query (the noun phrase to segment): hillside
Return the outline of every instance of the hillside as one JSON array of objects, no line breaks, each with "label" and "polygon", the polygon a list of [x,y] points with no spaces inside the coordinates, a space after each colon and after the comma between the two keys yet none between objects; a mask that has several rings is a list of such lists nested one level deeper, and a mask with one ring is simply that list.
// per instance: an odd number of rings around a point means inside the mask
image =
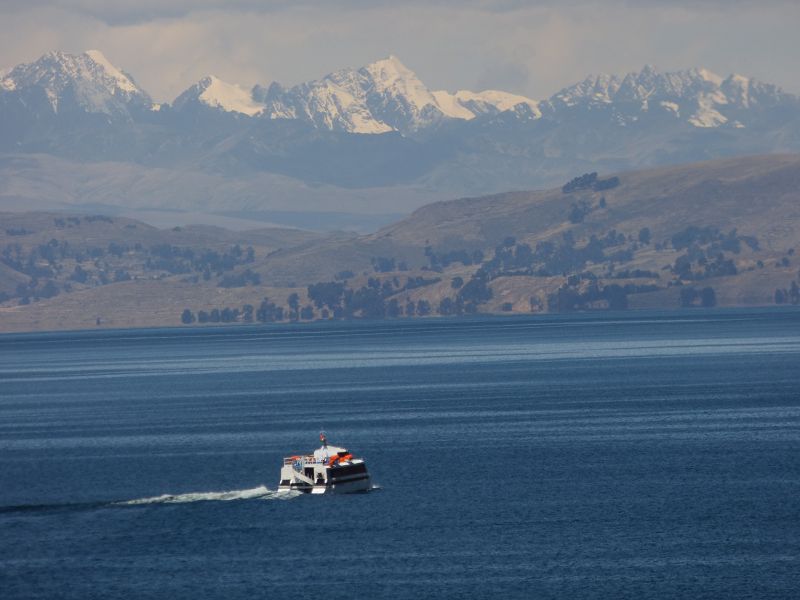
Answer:
[{"label": "hillside", "polygon": [[212,227],[191,227],[163,230],[120,217],[50,213],[0,214],[0,331],[110,326],[117,327],[192,323],[433,316],[491,312],[525,313],[617,309],[791,304],[800,302],[797,249],[800,245],[800,155],[750,157],[615,174],[583,174],[555,189],[439,202],[420,208],[410,216],[371,235],[317,234],[299,230],[273,229],[234,232]]},{"label": "hillside", "polygon": [[[530,244],[559,237],[569,231],[576,240],[605,235],[612,229],[633,237],[644,227],[648,227],[653,240],[663,241],[690,225],[715,227],[726,232],[734,228],[758,237],[764,250],[781,252],[797,245],[800,200],[800,155],[776,155],[721,160],[602,176],[609,179],[618,176],[620,185],[608,190],[579,189],[566,195],[560,188],[541,191],[517,192],[433,203],[417,210],[411,216],[372,234],[332,249],[326,241],[324,246],[307,248],[302,253],[282,252],[275,256],[265,273],[279,279],[290,272],[295,280],[314,280],[329,277],[345,263],[358,269],[369,268],[372,256],[390,256],[421,268],[429,264],[424,252],[427,245],[438,254],[459,251],[490,251],[509,236]],[[590,207],[580,222],[572,223],[569,218],[573,205]],[[597,208],[601,198],[605,198],[605,208]]]},{"label": "hillside", "polygon": [[[82,215],[71,213],[30,212],[26,213],[0,213],[0,330],[70,329],[101,325],[122,327],[174,323],[175,302],[188,303],[206,300],[210,304],[221,300],[240,301],[242,294],[231,286],[238,284],[237,272],[283,248],[301,246],[322,238],[322,234],[292,229],[270,228],[236,232],[209,226],[178,227],[162,230],[132,219],[102,215]],[[219,286],[220,281],[227,286],[226,277],[232,278],[229,288]]]},{"label": "hillside", "polygon": [[604,174],[603,178],[619,177],[619,185],[610,189],[597,191],[589,187],[566,194],[560,189],[537,192],[520,192],[434,203],[417,210],[409,217],[378,232],[373,239],[390,238],[399,244],[449,246],[455,238],[482,247],[496,244],[509,235],[524,239],[545,237],[563,229],[571,204],[596,203],[603,196],[607,204],[603,210],[592,211],[572,229],[579,236],[603,233],[611,228],[631,232],[647,225],[655,239],[667,238],[688,225],[713,225],[721,229],[744,228],[774,244],[785,246],[791,238],[789,223],[800,215],[800,155],[773,155],[730,159],[615,174]]}]

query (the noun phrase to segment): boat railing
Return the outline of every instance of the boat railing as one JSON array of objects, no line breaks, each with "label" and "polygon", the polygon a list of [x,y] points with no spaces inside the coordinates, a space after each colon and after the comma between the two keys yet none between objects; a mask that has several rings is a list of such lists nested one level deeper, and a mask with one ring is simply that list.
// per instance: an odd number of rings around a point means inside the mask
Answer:
[{"label": "boat railing", "polygon": [[284,465],[293,465],[298,462],[305,464],[325,464],[326,461],[317,459],[312,455],[307,455],[303,456],[296,456],[286,457],[282,460]]}]

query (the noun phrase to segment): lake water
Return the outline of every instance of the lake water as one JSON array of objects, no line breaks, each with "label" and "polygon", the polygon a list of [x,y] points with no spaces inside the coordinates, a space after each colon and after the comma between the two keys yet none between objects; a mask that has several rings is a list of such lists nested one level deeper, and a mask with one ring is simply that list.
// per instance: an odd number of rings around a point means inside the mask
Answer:
[{"label": "lake water", "polygon": [[[291,326],[108,331],[0,336],[0,598],[327,598],[797,598],[800,590],[800,311],[689,312],[318,324]],[[331,440],[365,457],[378,490],[356,496],[310,496],[275,493],[282,456],[313,450],[323,429]]]}]

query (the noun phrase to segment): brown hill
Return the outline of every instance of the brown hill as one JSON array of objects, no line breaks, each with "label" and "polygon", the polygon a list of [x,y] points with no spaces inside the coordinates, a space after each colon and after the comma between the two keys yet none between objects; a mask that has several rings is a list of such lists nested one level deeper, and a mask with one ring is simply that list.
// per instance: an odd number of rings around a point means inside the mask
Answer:
[{"label": "brown hill", "polygon": [[[418,209],[408,218],[377,233],[373,239],[389,238],[401,245],[431,245],[443,248],[465,243],[486,247],[494,245],[509,235],[522,239],[543,238],[571,227],[580,235],[604,232],[610,228],[634,232],[647,225],[656,239],[668,237],[690,225],[713,225],[721,229],[738,227],[758,236],[778,248],[785,248],[796,242],[800,212],[800,154],[737,158],[617,174],[621,183],[612,189],[598,191],[586,189],[565,194],[560,189],[530,192],[518,192],[435,203]],[[606,209],[592,212],[577,228],[569,224],[568,215],[571,204],[584,200],[597,203],[602,196],[606,198]]]},{"label": "brown hill", "polygon": [[[0,331],[97,326],[177,325],[184,310],[207,321],[273,320],[348,317],[410,316],[480,312],[527,312],[699,306],[737,306],[800,302],[797,249],[800,245],[800,155],[775,155],[723,160],[619,174],[585,174],[559,189],[512,193],[439,202],[420,208],[407,218],[368,236],[318,234],[285,229],[233,232],[208,226],[160,230],[129,219],[41,213],[0,215]],[[274,306],[258,311],[266,295]]]},{"label": "brown hill", "polygon": [[[371,235],[345,240],[326,239],[315,245],[279,253],[264,267],[263,273],[279,282],[292,281],[305,284],[332,277],[341,270],[370,271],[372,258],[390,256],[418,268],[427,264],[424,249],[427,245],[439,253],[461,250],[490,250],[508,236],[530,243],[557,237],[570,230],[577,240],[603,234],[612,229],[634,236],[644,227],[649,227],[653,240],[664,240],[689,226],[712,226],[725,231],[735,228],[759,239],[763,248],[781,252],[800,244],[800,155],[772,155],[721,160],[618,174],[619,186],[605,190],[582,189],[566,194],[560,189],[508,193],[438,202],[422,207],[406,218]],[[580,223],[571,223],[569,217],[572,206],[585,202],[596,208],[603,197],[606,208],[591,210]]]}]

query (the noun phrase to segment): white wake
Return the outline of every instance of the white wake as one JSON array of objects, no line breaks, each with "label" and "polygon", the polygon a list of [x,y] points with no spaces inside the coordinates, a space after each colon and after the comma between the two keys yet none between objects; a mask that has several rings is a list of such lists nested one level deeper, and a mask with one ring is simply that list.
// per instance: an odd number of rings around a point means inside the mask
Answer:
[{"label": "white wake", "polygon": [[260,486],[252,489],[215,492],[200,492],[172,495],[168,494],[119,502],[117,504],[124,505],[169,504],[175,504],[208,501],[260,500],[287,500],[302,495],[296,491],[281,491],[271,490],[264,486]]}]

